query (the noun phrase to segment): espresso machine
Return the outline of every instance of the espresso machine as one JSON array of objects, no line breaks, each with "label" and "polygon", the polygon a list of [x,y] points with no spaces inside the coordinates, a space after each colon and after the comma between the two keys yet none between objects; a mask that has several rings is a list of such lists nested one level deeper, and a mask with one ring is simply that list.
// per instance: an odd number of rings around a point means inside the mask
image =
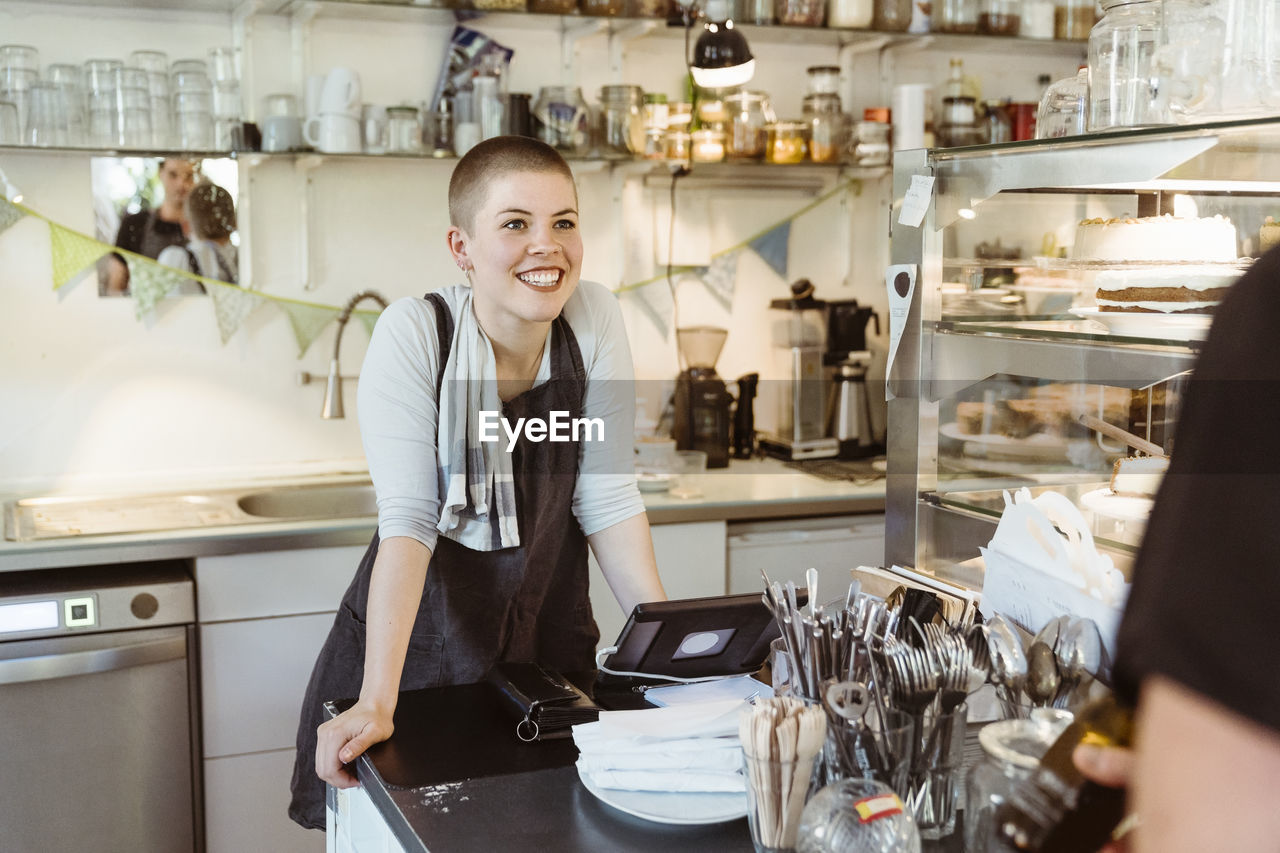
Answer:
[{"label": "espresso machine", "polygon": [[827,351],[827,326],[826,303],[814,297],[814,285],[807,279],[800,279],[791,285],[792,298],[771,300],[769,308],[777,313],[771,321],[771,336],[776,359],[780,362],[776,370],[783,378],[778,399],[777,432],[760,434],[759,445],[766,454],[789,460],[829,458],[839,455],[839,442],[828,435],[826,410],[828,397],[825,358]]},{"label": "espresso machine", "polygon": [[872,307],[858,305],[857,300],[840,300],[827,302],[827,352],[823,360],[832,369],[831,399],[828,405],[829,419],[827,434],[838,441],[840,459],[859,459],[884,453],[884,445],[876,439],[871,418],[871,407],[867,384],[867,372],[871,362],[871,354],[867,348],[866,333],[868,321],[874,321],[876,334],[881,334],[879,317]]},{"label": "espresso machine", "polygon": [[728,466],[730,446],[730,407],[733,400],[724,382],[715,372],[715,365],[729,331],[717,327],[699,326],[676,329],[677,341],[684,368],[678,376],[675,384],[673,435],[678,450],[700,450],[707,453],[707,468],[722,468]]}]

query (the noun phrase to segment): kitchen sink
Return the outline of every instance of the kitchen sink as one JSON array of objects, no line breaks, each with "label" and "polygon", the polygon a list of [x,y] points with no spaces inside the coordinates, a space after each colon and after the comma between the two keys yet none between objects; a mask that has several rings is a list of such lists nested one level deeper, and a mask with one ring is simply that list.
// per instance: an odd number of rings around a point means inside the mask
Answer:
[{"label": "kitchen sink", "polygon": [[245,513],[259,518],[286,519],[370,517],[378,515],[374,490],[371,484],[325,484],[319,485],[273,488],[244,495],[237,500],[236,506]]}]

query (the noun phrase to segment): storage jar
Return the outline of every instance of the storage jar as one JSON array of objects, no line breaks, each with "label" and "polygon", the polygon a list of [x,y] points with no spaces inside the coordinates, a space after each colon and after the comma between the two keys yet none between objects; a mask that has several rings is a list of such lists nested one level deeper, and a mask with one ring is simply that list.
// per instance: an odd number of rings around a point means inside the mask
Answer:
[{"label": "storage jar", "polygon": [[822,93],[804,96],[803,111],[808,118],[809,126],[809,156],[812,161],[818,163],[836,163],[842,160],[848,144],[848,117],[842,112],[839,95]]},{"label": "storage jar", "polygon": [[886,122],[871,120],[863,120],[854,125],[854,141],[852,149],[853,158],[856,165],[864,167],[881,166],[888,165],[891,159],[890,138],[890,125]]},{"label": "storage jar", "polygon": [[1023,0],[982,0],[978,23],[978,31],[984,34],[1010,36],[1018,36],[1020,31]]},{"label": "storage jar", "polygon": [[979,0],[934,0],[932,11],[931,26],[933,31],[948,33],[974,33],[978,32]]},{"label": "storage jar", "polygon": [[768,162],[779,164],[792,164],[804,162],[807,148],[806,135],[808,128],[807,122],[795,121],[780,121],[769,125],[767,129],[767,139],[766,158]]},{"label": "storage jar", "polygon": [[691,132],[691,147],[692,161],[697,162],[710,163],[723,161],[725,156],[725,134],[720,131],[708,129],[702,129]]},{"label": "storage jar", "polygon": [[528,11],[532,13],[545,14],[571,14],[577,10],[577,0],[527,0]]},{"label": "storage jar", "polygon": [[836,66],[812,66],[806,69],[807,84],[806,95],[819,94],[839,94],[840,68]]},{"label": "storage jar", "polygon": [[826,4],[827,0],[775,0],[775,15],[779,24],[786,25],[821,27],[825,24]]},{"label": "storage jar", "polygon": [[874,29],[883,31],[896,32],[906,32],[910,26],[912,19],[914,5],[912,0],[875,0],[873,23]]},{"label": "storage jar", "polygon": [[647,18],[667,18],[669,11],[669,5],[668,0],[629,0],[629,8],[627,14],[632,17]]},{"label": "storage jar", "polygon": [[642,88],[634,85],[606,85],[601,89],[601,108],[600,143],[605,154],[635,155],[642,152],[644,147],[644,126],[642,110]]},{"label": "storage jar", "polygon": [[766,94],[762,92],[746,91],[725,96],[724,102],[729,111],[728,131],[726,138],[726,155],[732,159],[763,159],[766,149],[768,124],[775,119]]},{"label": "storage jar", "polygon": [[979,731],[979,740],[983,750],[983,757],[970,768],[966,781],[964,832],[964,850],[980,853],[997,848],[993,822],[995,812],[1008,798],[1014,789],[1027,782],[1045,753],[1065,726],[1065,722],[1042,719],[1016,719],[990,723]]},{"label": "storage jar", "polygon": [[579,7],[583,15],[592,16],[620,16],[626,13],[626,0],[579,0]]},{"label": "storage jar", "polygon": [[827,26],[835,28],[847,28],[864,29],[870,27],[874,17],[875,0],[829,0],[827,15]]},{"label": "storage jar", "polygon": [[1088,130],[1096,131],[1112,128],[1140,127],[1166,123],[1156,102],[1154,57],[1161,37],[1162,15],[1162,0],[1104,0],[1102,17],[1092,29],[1088,43],[1089,99]]},{"label": "storage jar", "polygon": [[1094,0],[1056,0],[1054,11],[1054,38],[1060,40],[1086,40],[1097,19]]},{"label": "storage jar", "polygon": [[[563,152],[578,153],[585,151],[589,141],[589,114],[580,89],[575,87],[547,86],[540,89],[533,111],[535,130],[538,138]],[[457,121],[462,122],[461,113]]]},{"label": "storage jar", "polygon": [[691,136],[689,132],[682,130],[669,130],[666,135],[665,160],[688,165],[690,159],[691,141]]}]

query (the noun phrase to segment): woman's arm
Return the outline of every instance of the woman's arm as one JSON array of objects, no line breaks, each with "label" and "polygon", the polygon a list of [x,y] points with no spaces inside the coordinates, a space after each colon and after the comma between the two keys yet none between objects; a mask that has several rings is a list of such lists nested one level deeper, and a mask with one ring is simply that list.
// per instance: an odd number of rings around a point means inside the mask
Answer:
[{"label": "woman's arm", "polygon": [[641,513],[589,535],[587,539],[605,578],[625,614],[630,614],[635,605],[643,602],[662,601],[667,598],[658,573],[647,516]]},{"label": "woman's arm", "polygon": [[340,789],[357,785],[356,776],[344,767],[373,745],[387,739],[393,731],[392,717],[396,704],[409,638],[423,590],[431,552],[425,545],[410,537],[398,536],[381,541],[372,571],[366,617],[367,630],[363,681],[358,700],[350,709],[319,726],[315,764],[318,776]]}]

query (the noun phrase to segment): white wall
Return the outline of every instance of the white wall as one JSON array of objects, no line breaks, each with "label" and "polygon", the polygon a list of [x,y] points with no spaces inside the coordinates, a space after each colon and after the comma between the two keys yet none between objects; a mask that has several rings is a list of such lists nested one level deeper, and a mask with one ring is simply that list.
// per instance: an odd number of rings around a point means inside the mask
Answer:
[{"label": "white wall", "polygon": [[[318,417],[323,388],[295,384],[297,370],[324,373],[334,343],[332,325],[300,360],[285,314],[262,307],[224,348],[220,343],[210,301],[201,297],[170,299],[146,322],[136,322],[130,300],[98,299],[92,274],[52,293],[46,227],[28,218],[0,236],[0,492],[35,492],[363,468],[353,390],[348,388],[348,419],[328,422]],[[311,170],[283,158],[241,167],[241,209],[248,215],[252,286],[277,294],[338,306],[357,290],[374,287],[392,299],[456,282],[442,238],[447,221],[443,200],[452,161],[328,161]],[[420,103],[429,98],[452,23],[407,13],[388,20],[321,16],[311,27],[298,63],[288,19],[261,15],[248,22],[245,101],[251,117],[270,91],[303,91],[296,75],[346,64],[361,72],[366,101]],[[174,60],[233,42],[233,22],[226,14],[7,3],[0,10],[2,41],[36,45],[44,64],[102,56],[123,58],[137,48],[164,48]],[[853,202],[832,201],[793,223],[789,278],[810,277],[823,297],[858,299],[884,308],[880,275],[887,256],[887,178],[868,181]],[[653,201],[666,193],[589,164],[577,168],[586,252],[584,276],[614,286],[654,274]],[[681,320],[731,328],[719,372],[728,378],[768,367],[766,303],[785,294],[787,282],[747,251],[741,256],[733,309],[725,310],[695,281],[680,284]],[[32,208],[69,227],[92,234],[88,160],[80,155],[6,153],[0,164]],[[575,74],[590,102],[608,82],[631,82],[679,96],[682,40],[659,29],[658,35],[628,44],[624,66],[611,69],[608,41],[599,34],[579,42]],[[681,209],[709,211],[713,250],[733,245],[810,202],[811,193],[720,190],[696,206],[698,190],[681,190]],[[470,23],[515,49],[510,89],[533,92],[563,79],[559,33],[526,28],[494,28],[482,21]],[[762,45],[756,86],[771,92],[779,116],[799,115],[804,66],[838,61],[835,46]],[[639,377],[664,380],[677,369],[673,337],[658,330],[630,297],[622,297]],[[876,72],[850,74],[854,107],[885,102]],[[356,373],[368,338],[354,322],[342,343],[345,372]],[[302,277],[305,246],[310,276]],[[1060,70],[1076,64],[1056,57]]]}]

